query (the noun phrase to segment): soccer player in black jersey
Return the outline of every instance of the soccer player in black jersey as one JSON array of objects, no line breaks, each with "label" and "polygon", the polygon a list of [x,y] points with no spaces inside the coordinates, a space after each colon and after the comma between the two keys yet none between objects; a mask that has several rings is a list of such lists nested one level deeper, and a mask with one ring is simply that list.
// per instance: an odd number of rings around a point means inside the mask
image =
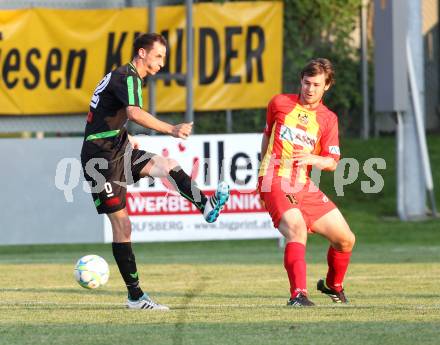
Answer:
[{"label": "soccer player in black jersey", "polygon": [[185,140],[191,133],[193,123],[184,123],[172,125],[158,119],[142,109],[142,79],[148,75],[154,75],[164,66],[167,43],[163,36],[153,33],[140,35],[134,42],[133,60],[109,73],[101,80],[95,90],[90,103],[81,157],[84,174],[91,187],[93,199],[98,213],[106,213],[112,225],[113,237],[112,249],[117,265],[128,290],[127,308],[136,309],[150,309],[169,310],[167,306],[156,303],[141,289],[135,259],[131,245],[131,225],[126,208],[126,186],[137,181],[143,177],[166,177],[177,188],[181,195],[190,201],[200,210],[207,222],[215,222],[229,196],[229,186],[223,182],[218,185],[216,193],[208,199],[200,190],[195,183],[180,167],[176,161],[138,149],[138,143],[127,133],[126,124],[128,119],[142,126]]}]

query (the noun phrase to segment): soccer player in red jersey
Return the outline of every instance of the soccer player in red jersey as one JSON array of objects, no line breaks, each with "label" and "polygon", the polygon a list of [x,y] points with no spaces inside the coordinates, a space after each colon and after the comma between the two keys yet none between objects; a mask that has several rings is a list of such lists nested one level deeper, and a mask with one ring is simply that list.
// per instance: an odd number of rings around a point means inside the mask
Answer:
[{"label": "soccer player in red jersey", "polygon": [[306,283],[306,264],[305,257],[307,237],[309,232],[323,235],[330,243],[327,256],[328,270],[326,278],[318,281],[317,289],[330,297],[336,303],[348,303],[344,293],[343,282],[355,241],[355,237],[341,213],[335,205],[310,179],[310,173],[313,166],[321,170],[335,171],[340,157],[337,116],[322,103],[323,94],[334,84],[334,71],[330,60],[319,58],[310,61],[302,70],[300,94],[282,94],[274,96],[268,105],[266,125],[262,141],[262,161],[259,172],[258,190],[261,198],[273,221],[274,225],[286,239],[284,258],[284,264],[290,283],[290,298],[287,304],[291,306],[311,306],[315,304],[309,300]]}]

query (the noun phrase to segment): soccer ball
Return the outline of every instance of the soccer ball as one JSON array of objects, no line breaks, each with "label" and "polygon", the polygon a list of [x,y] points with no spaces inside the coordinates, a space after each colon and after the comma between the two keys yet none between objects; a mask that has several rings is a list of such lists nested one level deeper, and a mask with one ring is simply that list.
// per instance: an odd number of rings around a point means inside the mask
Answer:
[{"label": "soccer ball", "polygon": [[76,281],[83,287],[89,289],[95,289],[107,283],[109,276],[109,267],[106,261],[101,257],[97,255],[87,255],[80,258],[75,265],[74,274]]}]

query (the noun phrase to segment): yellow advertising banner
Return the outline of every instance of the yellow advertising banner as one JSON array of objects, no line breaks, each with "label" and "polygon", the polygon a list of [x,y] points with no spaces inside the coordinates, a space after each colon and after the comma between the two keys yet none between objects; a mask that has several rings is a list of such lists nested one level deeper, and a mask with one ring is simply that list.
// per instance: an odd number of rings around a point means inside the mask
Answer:
[{"label": "yellow advertising banner", "polygon": [[[138,34],[146,31],[148,14],[145,8],[74,10],[44,9],[35,8],[22,10],[0,10],[0,115],[15,115],[62,114],[87,112],[91,96],[97,84],[107,72],[130,61],[133,41]],[[282,2],[257,2],[205,3],[195,4],[193,8],[194,28],[194,108],[198,111],[265,107],[272,96],[281,92],[282,74],[282,16],[283,7]],[[168,62],[162,72],[174,74],[186,72],[186,35],[184,6],[169,6],[156,8],[157,32],[162,33],[169,41]],[[186,92],[184,82],[177,80],[164,80],[158,79],[156,106],[158,112],[184,111]],[[147,91],[144,87],[144,99],[147,100]]]}]

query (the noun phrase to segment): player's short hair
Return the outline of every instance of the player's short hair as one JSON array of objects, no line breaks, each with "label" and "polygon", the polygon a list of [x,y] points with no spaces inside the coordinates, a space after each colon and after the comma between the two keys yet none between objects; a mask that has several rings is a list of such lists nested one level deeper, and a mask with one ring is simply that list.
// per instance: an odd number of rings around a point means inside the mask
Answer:
[{"label": "player's short hair", "polygon": [[165,38],[161,35],[156,33],[147,33],[141,35],[136,38],[133,44],[133,55],[134,57],[138,55],[138,52],[140,48],[144,48],[147,52],[148,53],[152,48],[155,42],[159,42],[161,44],[166,47],[167,46],[167,42]]},{"label": "player's short hair", "polygon": [[302,70],[301,73],[301,80],[305,76],[315,76],[324,73],[325,77],[325,81],[326,85],[332,86],[335,82],[335,77],[334,79],[335,74],[334,69],[332,64],[329,59],[323,58],[317,58],[310,60]]}]

